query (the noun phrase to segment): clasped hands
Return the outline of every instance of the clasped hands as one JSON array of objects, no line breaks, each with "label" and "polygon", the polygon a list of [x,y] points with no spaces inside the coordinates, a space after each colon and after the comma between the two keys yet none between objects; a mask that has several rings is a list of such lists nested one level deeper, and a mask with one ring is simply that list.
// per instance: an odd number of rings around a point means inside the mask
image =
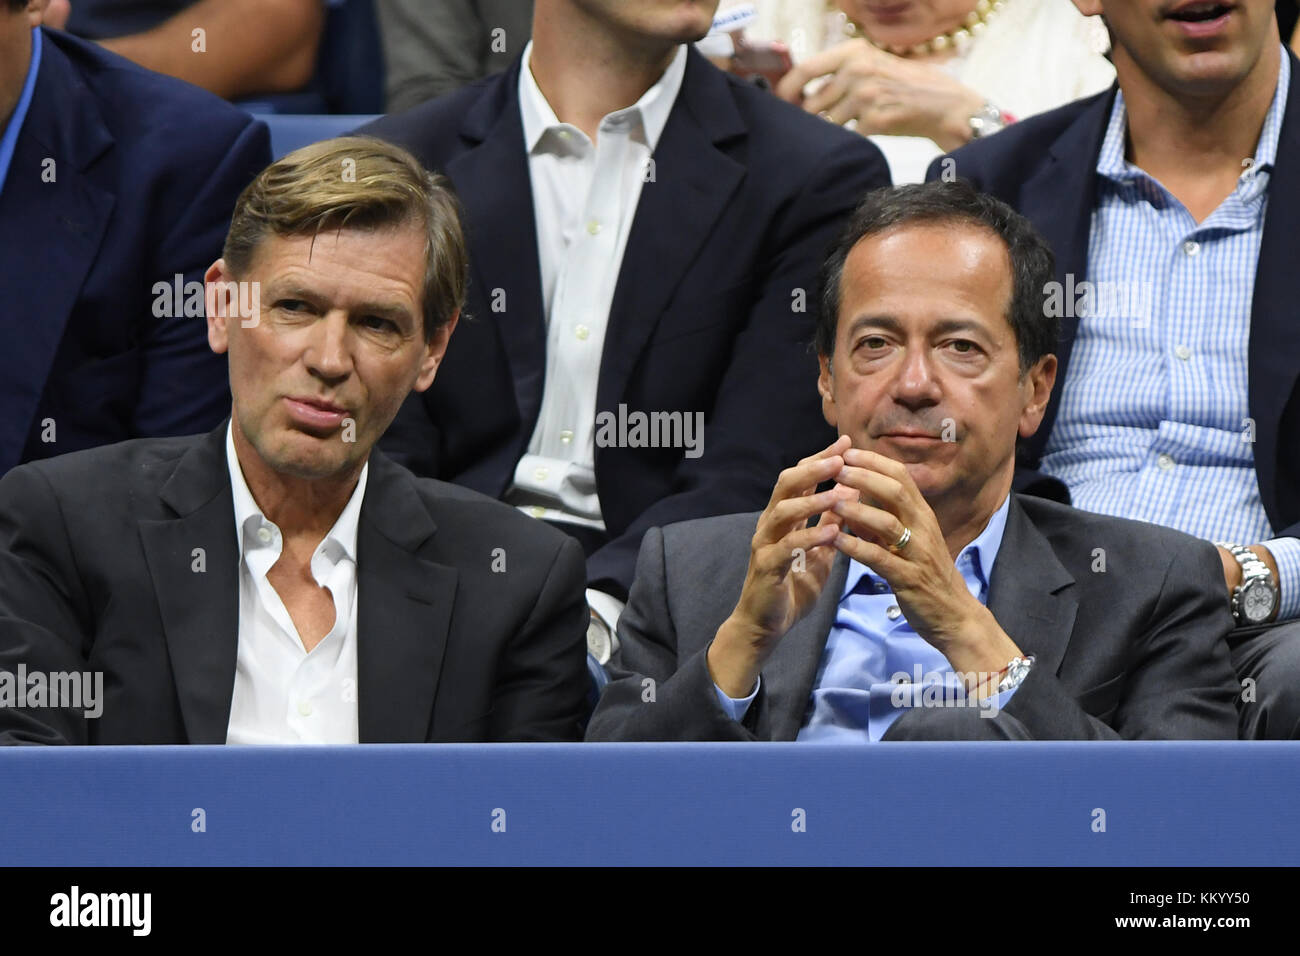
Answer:
[{"label": "clasped hands", "polygon": [[[813,608],[823,590],[838,552],[863,563],[888,582],[907,621],[917,633],[947,657],[957,673],[994,673],[1021,652],[982,604],[969,592],[945,541],[939,522],[903,464],[873,451],[852,448],[848,436],[842,436],[824,450],[783,471],[756,526],[746,578],[737,606],[718,631],[706,658],[713,681],[731,698],[748,696],[764,664],[785,634]],[[992,691],[982,684],[967,689],[982,695]],[[833,479],[835,486],[817,493],[817,485]],[[905,528],[910,532],[905,545],[895,550]]]}]

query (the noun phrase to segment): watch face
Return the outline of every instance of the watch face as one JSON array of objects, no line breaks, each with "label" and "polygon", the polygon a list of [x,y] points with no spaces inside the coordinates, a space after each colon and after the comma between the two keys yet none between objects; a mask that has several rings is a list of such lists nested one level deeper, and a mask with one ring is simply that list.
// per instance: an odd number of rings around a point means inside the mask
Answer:
[{"label": "watch face", "polygon": [[609,631],[601,622],[591,619],[587,631],[587,643],[588,651],[602,665],[606,664],[611,660],[613,650]]},{"label": "watch face", "polygon": [[1241,606],[1244,616],[1248,622],[1255,624],[1264,622],[1272,612],[1275,601],[1275,593],[1270,585],[1262,581],[1256,581],[1245,587],[1241,599]]}]

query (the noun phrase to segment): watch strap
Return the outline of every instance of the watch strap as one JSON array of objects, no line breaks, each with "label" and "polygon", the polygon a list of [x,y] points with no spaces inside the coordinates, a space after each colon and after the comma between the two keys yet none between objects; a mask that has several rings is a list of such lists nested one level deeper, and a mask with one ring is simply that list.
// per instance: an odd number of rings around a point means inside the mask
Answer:
[{"label": "watch strap", "polygon": [[1034,656],[1022,657],[1018,656],[1012,659],[1003,670],[1005,672],[997,687],[997,693],[1004,693],[1018,687],[1026,679],[1035,660]]}]

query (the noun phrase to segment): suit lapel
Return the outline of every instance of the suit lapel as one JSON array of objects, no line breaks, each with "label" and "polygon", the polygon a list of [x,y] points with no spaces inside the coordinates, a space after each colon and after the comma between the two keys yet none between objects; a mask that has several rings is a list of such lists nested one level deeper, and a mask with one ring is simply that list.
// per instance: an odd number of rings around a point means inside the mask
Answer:
[{"label": "suit lapel", "polygon": [[[380,454],[374,454],[358,526],[358,713],[360,742],[422,742],[427,739],[456,590],[456,570],[419,557],[417,551],[436,529],[409,474]],[[163,486],[159,497],[177,514],[173,519],[141,520],[139,528],[160,611],[187,738],[193,744],[220,744],[226,741],[237,662],[239,618],[239,554],[225,450],[225,422],[184,454]]]},{"label": "suit lapel", "polygon": [[358,530],[358,704],[360,742],[423,742],[429,739],[434,700],[438,689],[457,586],[457,570],[418,556],[421,546],[437,531],[410,474],[380,454],[373,454]]},{"label": "suit lapel", "polygon": [[201,439],[181,457],[159,496],[175,512],[176,518],[139,521],[140,535],[158,603],[187,739],[192,744],[220,744],[226,741],[236,669],[239,597],[239,558],[232,497],[225,454],[225,423]]},{"label": "suit lapel", "polygon": [[[1087,278],[1089,238],[1096,199],[1096,166],[1117,87],[1101,95],[1051,144],[1048,161],[1023,186],[1019,209],[1031,217],[1036,227],[1049,242],[1055,255],[1055,279],[1065,288],[1076,286]],[[1056,383],[1044,419],[1031,444],[1044,447],[1058,409],[1067,367],[1078,324],[1072,309],[1066,309],[1066,315],[1062,317]],[[1067,282],[1066,275],[1074,276],[1072,284]]]},{"label": "suit lapel", "polygon": [[1300,474],[1279,475],[1278,458],[1295,458],[1279,454],[1281,419],[1300,374],[1300,328],[1295,319],[1294,273],[1300,257],[1300,239],[1293,224],[1300,213],[1300,136],[1300,63],[1290,52],[1291,76],[1275,162],[1268,185],[1268,204],[1253,293],[1248,355],[1250,413],[1256,424],[1256,469],[1263,501],[1275,528],[1287,527],[1295,518],[1282,515],[1278,502],[1288,484],[1300,480]]},{"label": "suit lapel", "polygon": [[745,135],[745,125],[735,105],[726,77],[691,48],[679,94],[653,155],[654,179],[644,184],[630,231],[610,311],[598,383],[597,409],[614,409],[642,350],[689,267],[693,264],[744,177],[746,168],[719,146]]},{"label": "suit lapel", "polygon": [[841,552],[836,557],[820,597],[810,612],[783,637],[763,670],[764,691],[767,702],[763,719],[768,726],[759,725],[758,734],[762,739],[781,740],[794,740],[801,726],[828,637],[834,622],[840,599],[846,581],[849,561]]},{"label": "suit lapel", "polygon": [[[516,401],[527,441],[540,408],[546,363],[546,332],[533,197],[518,96],[519,69],[523,68],[521,55],[512,68],[488,86],[461,123],[461,137],[473,146],[447,163],[446,173],[455,185],[462,205],[480,311],[477,321],[494,323],[511,369]],[[499,312],[492,302],[497,288],[505,293],[504,307]]]},{"label": "suit lapel", "polygon": [[1005,530],[991,576],[988,606],[1001,627],[1023,652],[1036,658],[1035,665],[1053,674],[1057,673],[1069,642],[1077,611],[1073,577],[1060,562],[1048,541],[1034,525],[1013,494],[1010,503]]},{"label": "suit lapel", "polygon": [[114,143],[90,92],[81,83],[63,52],[45,35],[35,89],[0,199],[0,246],[7,262],[0,276],[0,301],[3,305],[6,347],[0,351],[0,405],[6,412],[0,419],[0,474],[19,461],[55,355],[83,283],[94,262],[115,204],[115,197],[90,181],[84,171]]}]

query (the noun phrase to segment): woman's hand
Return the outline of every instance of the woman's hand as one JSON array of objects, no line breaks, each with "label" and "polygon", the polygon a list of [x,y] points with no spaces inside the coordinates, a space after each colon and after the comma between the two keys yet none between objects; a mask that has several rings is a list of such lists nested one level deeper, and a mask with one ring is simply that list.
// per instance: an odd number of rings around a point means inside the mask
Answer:
[{"label": "woman's hand", "polygon": [[[786,74],[775,90],[782,98],[842,125],[856,119],[856,130],[865,135],[878,134],[929,137],[946,152],[958,148],[972,138],[970,119],[984,106],[985,98],[933,65],[898,57],[872,46],[866,39],[852,39],[807,59]],[[804,86],[819,77],[827,77],[826,82],[805,99]]]}]

